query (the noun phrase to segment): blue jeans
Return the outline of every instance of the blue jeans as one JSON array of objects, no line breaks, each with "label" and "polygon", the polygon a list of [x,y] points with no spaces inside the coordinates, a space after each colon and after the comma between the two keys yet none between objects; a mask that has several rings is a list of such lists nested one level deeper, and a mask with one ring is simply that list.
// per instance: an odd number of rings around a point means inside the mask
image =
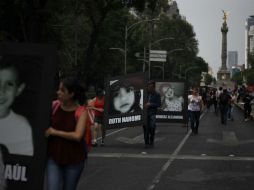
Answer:
[{"label": "blue jeans", "polygon": [[190,112],[190,116],[191,126],[192,132],[197,134],[198,133],[199,121],[200,115],[200,111],[190,111],[189,114]]},{"label": "blue jeans", "polygon": [[227,124],[227,119],[228,117],[227,118],[228,114],[227,116],[228,112],[228,108],[229,110],[228,105],[220,105],[221,119],[221,123],[223,124]]},{"label": "blue jeans", "polygon": [[148,145],[148,144],[152,145],[154,144],[154,140],[156,125],[156,115],[148,115],[147,121],[147,125],[144,125],[143,128],[144,132],[144,136],[145,144]]},{"label": "blue jeans", "polygon": [[49,158],[47,164],[47,190],[61,190],[59,189],[68,190],[75,190],[82,172],[84,167],[84,162],[78,164],[66,165],[60,165],[56,163],[53,159]]}]

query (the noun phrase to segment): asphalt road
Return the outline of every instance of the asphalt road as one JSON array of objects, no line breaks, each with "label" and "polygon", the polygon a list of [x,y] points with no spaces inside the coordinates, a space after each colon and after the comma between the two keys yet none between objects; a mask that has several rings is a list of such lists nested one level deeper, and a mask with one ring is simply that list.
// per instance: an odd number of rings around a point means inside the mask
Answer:
[{"label": "asphalt road", "polygon": [[158,124],[157,129],[155,147],[151,149],[144,149],[143,132],[141,127],[127,128],[107,131],[106,146],[93,148],[89,155],[86,171],[82,176],[77,190],[170,190],[240,190],[254,190],[254,120],[244,122],[242,110],[235,108],[234,113],[234,121],[228,121],[227,125],[220,124],[220,118],[211,111],[207,111],[201,116],[199,134],[194,136],[190,136],[190,132],[181,124]]}]

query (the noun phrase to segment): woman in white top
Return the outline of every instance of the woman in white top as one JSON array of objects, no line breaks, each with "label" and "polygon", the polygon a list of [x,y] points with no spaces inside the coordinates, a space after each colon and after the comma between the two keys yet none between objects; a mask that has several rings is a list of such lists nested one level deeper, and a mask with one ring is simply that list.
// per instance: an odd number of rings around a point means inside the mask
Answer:
[{"label": "woman in white top", "polygon": [[191,123],[192,135],[197,134],[198,134],[199,121],[201,110],[202,112],[203,107],[203,103],[202,98],[198,93],[198,89],[196,88],[194,88],[191,95],[188,96],[188,111],[189,109]]}]

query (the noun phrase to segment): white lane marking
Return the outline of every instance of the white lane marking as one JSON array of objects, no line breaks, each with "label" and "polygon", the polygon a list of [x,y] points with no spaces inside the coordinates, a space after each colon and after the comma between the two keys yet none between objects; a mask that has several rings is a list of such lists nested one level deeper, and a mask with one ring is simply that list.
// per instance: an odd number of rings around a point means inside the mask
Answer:
[{"label": "white lane marking", "polygon": [[254,157],[248,156],[250,157],[237,157],[234,155],[221,156],[217,156],[197,155],[176,155],[178,156],[167,154],[149,154],[146,152],[141,152],[140,154],[120,153],[89,153],[89,157],[98,158],[136,158],[141,159],[139,158],[150,159],[172,159],[172,158],[176,160],[202,160],[221,161],[254,161]]},{"label": "white lane marking", "polygon": [[[106,137],[110,136],[114,134],[122,131],[127,129],[128,128],[124,128],[117,130],[110,133],[106,134]],[[96,139],[98,140],[103,139],[101,138],[103,137],[99,137],[99,138]]]},{"label": "white lane marking", "polygon": [[[172,155],[168,160],[162,167],[160,171],[158,173],[153,180],[152,184],[147,187],[147,190],[151,190],[155,188],[155,186],[159,183],[162,176],[167,170],[172,163],[175,159],[185,143],[189,137],[191,132],[191,130],[189,131],[188,132],[180,143],[177,147],[175,151],[174,151]],[[202,113],[200,117],[200,120],[204,115],[204,113]]]}]

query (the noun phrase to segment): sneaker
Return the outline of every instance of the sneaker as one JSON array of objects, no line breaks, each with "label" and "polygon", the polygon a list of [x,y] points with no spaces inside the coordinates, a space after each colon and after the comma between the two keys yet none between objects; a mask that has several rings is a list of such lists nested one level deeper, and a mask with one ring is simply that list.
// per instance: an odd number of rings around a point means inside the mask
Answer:
[{"label": "sneaker", "polygon": [[100,146],[103,147],[105,146],[104,142],[101,142]]},{"label": "sneaker", "polygon": [[245,121],[249,121],[249,119],[247,117],[244,121],[247,122]]}]

